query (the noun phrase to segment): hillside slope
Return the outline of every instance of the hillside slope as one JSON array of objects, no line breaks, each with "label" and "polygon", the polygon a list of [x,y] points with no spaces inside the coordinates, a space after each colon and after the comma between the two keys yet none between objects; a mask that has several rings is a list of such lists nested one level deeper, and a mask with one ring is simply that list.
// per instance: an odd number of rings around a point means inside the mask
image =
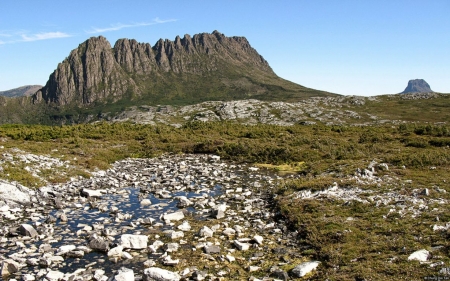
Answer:
[{"label": "hillside slope", "polygon": [[5,91],[0,91],[0,96],[9,97],[13,97],[30,96],[34,94],[44,86],[38,85],[27,85],[25,86],[24,86],[12,89]]}]

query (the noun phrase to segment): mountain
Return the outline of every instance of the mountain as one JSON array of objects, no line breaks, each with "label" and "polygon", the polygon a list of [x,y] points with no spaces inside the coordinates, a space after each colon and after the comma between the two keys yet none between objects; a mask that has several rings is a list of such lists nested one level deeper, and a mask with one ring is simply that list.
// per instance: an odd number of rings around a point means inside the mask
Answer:
[{"label": "mountain", "polygon": [[404,91],[403,90],[402,94],[407,93],[431,93],[433,92],[430,87],[430,86],[425,80],[421,79],[415,79],[413,80],[409,80],[408,84]]},{"label": "mountain", "polygon": [[38,85],[27,85],[25,86],[24,86],[5,91],[0,91],[0,96],[9,97],[15,97],[26,96],[30,96],[34,94],[44,86]]},{"label": "mountain", "polygon": [[44,104],[66,108],[96,108],[100,110],[109,110],[113,107],[121,107],[142,104],[190,104],[210,100],[231,100],[251,98],[266,100],[297,100],[313,96],[330,96],[334,94],[307,88],[278,77],[273,71],[266,60],[253,48],[245,37],[228,37],[217,31],[210,33],[203,33],[192,36],[186,35],[181,39],[178,35],[174,41],[161,39],[153,46],[147,43],[140,43],[132,39],[118,39],[113,48],[104,36],[93,37],[82,43],[62,62],[50,76],[45,86],[32,97],[33,104]]}]

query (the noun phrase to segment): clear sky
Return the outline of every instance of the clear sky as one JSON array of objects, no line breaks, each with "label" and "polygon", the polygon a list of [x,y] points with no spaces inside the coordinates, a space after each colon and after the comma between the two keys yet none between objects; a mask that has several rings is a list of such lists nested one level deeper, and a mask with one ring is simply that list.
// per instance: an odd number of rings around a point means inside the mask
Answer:
[{"label": "clear sky", "polygon": [[264,57],[279,76],[308,87],[346,95],[370,95],[393,94],[403,91],[410,79],[425,79],[436,92],[450,93],[450,0],[283,0],[275,1],[253,0],[188,0],[156,1],[144,0],[126,1],[106,0],[48,1],[5,0],[0,2],[0,91],[31,84],[44,85],[59,63],[67,57],[71,50],[90,37],[104,35],[113,46],[118,38],[128,38],[154,45],[160,38],[174,40],[177,35],[193,34],[217,30],[228,36],[245,36],[253,47]]}]

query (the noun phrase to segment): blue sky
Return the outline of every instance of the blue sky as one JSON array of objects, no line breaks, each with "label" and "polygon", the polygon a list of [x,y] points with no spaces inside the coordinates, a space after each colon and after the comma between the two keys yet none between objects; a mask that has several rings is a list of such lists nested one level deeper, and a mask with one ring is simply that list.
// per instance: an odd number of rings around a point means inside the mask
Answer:
[{"label": "blue sky", "polygon": [[32,1],[0,1],[0,91],[30,84],[45,84],[49,76],[61,61],[68,56],[71,50],[90,37],[103,35],[113,44],[118,38],[131,38],[154,45],[159,38],[174,40],[177,35],[193,34],[217,30],[228,36],[245,36],[253,47],[267,60],[275,72],[281,77],[308,87],[346,95],[370,95],[393,94],[403,91],[409,79],[424,78],[434,91],[450,93],[450,0],[305,0],[255,1],[251,0],[203,1],[198,0],[180,1],[119,1],[113,0],[79,1]]}]

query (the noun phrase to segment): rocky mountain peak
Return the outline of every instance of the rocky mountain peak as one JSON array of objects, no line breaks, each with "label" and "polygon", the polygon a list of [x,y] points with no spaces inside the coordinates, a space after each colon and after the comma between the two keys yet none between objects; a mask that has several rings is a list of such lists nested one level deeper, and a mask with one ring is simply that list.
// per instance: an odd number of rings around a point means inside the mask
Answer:
[{"label": "rocky mountain peak", "polygon": [[200,75],[215,73],[224,69],[233,69],[242,73],[247,73],[251,68],[275,77],[275,75],[266,60],[252,48],[245,37],[228,37],[216,30],[212,33],[202,33],[192,36],[186,35],[182,38],[176,36],[175,40],[163,39],[158,40],[154,46],[147,43],[139,43],[133,39],[118,39],[113,48],[104,36],[93,37],[80,44],[57,68],[50,76],[46,85],[33,96],[34,103],[44,102],[49,104],[62,105],[74,105],[79,106],[92,104],[98,102],[114,102],[120,99],[151,93],[153,83],[165,75]]},{"label": "rocky mountain peak", "polygon": [[404,91],[401,93],[429,93],[433,92],[430,87],[430,86],[425,80],[421,79],[415,79],[413,80],[409,80],[408,84]]}]

